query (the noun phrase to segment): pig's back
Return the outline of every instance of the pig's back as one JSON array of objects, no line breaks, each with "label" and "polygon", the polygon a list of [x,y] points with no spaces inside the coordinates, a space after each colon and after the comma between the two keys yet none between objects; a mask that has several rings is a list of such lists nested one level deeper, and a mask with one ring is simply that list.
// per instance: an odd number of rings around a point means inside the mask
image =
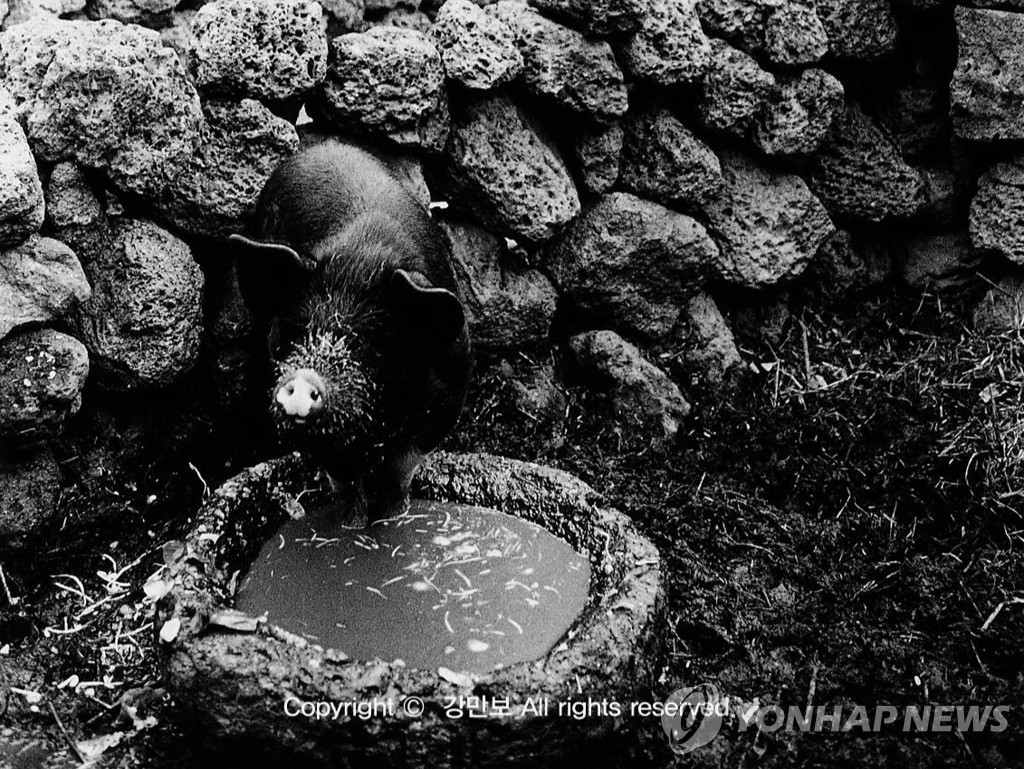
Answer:
[{"label": "pig's back", "polygon": [[280,164],[266,184],[257,204],[257,236],[260,240],[288,244],[302,254],[319,261],[332,255],[338,242],[347,239],[345,232],[354,222],[372,220],[395,240],[396,267],[421,271],[436,285],[452,289],[454,281],[447,242],[442,232],[424,208],[375,156],[354,145],[331,139],[306,148]]}]

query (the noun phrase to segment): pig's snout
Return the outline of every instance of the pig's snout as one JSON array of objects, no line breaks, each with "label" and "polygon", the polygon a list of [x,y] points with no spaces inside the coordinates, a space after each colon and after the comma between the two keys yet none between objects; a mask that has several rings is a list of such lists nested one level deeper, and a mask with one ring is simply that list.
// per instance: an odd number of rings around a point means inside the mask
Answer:
[{"label": "pig's snout", "polygon": [[299,371],[290,379],[281,384],[276,394],[275,399],[280,409],[290,418],[300,424],[313,417],[324,407],[324,396],[323,387],[319,377],[312,372]]}]

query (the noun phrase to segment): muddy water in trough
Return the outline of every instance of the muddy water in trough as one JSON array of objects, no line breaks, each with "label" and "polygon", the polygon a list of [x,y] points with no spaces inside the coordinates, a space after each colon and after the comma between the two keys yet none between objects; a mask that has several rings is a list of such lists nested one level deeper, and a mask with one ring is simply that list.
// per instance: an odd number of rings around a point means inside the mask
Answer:
[{"label": "muddy water in trough", "polygon": [[238,608],[256,617],[265,613],[272,624],[358,659],[401,659],[411,666],[483,673],[498,666],[542,658],[562,636],[583,609],[589,588],[590,564],[586,558],[541,526],[493,510],[457,504],[413,500],[408,514],[376,523],[368,528],[351,528],[328,508],[286,524],[266,543],[241,584],[235,601]]}]

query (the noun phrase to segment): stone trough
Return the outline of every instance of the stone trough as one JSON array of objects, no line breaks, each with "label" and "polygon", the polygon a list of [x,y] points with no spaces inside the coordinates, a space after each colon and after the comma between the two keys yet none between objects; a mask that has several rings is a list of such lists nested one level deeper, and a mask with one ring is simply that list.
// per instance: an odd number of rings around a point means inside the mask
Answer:
[{"label": "stone trough", "polygon": [[[201,509],[182,547],[168,558],[166,581],[173,585],[158,606],[168,680],[182,727],[193,735],[193,744],[225,766],[289,760],[303,766],[479,767],[509,765],[558,765],[569,755],[601,763],[611,758],[610,744],[622,746],[622,734],[613,735],[614,718],[595,715],[577,719],[558,711],[558,703],[647,701],[660,665],[663,602],[659,553],[622,513],[600,506],[596,492],[574,477],[558,470],[493,456],[435,454],[419,472],[412,493],[419,498],[489,507],[540,524],[589,557],[593,574],[586,606],[564,638],[543,658],[471,675],[440,669],[417,669],[398,661],[350,659],[342,650],[325,648],[234,610],[233,599],[239,581],[263,544],[298,507],[316,501],[311,468],[297,455],[258,465],[227,481]],[[351,705],[340,717],[293,715],[299,703],[376,703],[374,717],[358,717]],[[475,696],[474,718],[445,711]]]}]

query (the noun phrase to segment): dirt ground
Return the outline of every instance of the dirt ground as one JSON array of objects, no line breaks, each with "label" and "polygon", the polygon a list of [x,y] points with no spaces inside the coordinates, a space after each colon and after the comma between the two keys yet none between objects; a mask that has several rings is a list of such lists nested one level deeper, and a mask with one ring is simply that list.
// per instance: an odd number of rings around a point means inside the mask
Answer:
[{"label": "dirt ground", "polygon": [[[740,733],[729,730],[685,760],[694,766],[865,766],[907,767],[1020,766],[1024,760],[1020,707],[1024,694],[1024,520],[1024,426],[1018,424],[1024,369],[1016,336],[982,337],[971,332],[965,309],[934,296],[888,295],[844,303],[845,310],[807,309],[794,300],[783,321],[738,338],[748,365],[726,388],[687,391],[696,408],[675,445],[660,452],[619,428],[605,395],[569,386],[563,420],[538,420],[519,411],[504,369],[484,360],[460,429],[445,448],[491,452],[550,464],[578,474],[636,521],[662,552],[671,620],[664,630],[670,653],[657,697],[703,681],[747,702],[807,705],[1007,704],[1012,707],[1005,732],[963,735]],[[1,561],[6,577],[0,622],[1,761],[17,767],[80,765],[69,744],[85,742],[82,758],[102,755],[103,766],[185,764],[162,694],[144,581],[160,564],[160,545],[178,537],[201,495],[268,447],[240,439],[224,441],[216,418],[177,423],[171,414],[147,429],[166,438],[134,461],[131,478],[122,469],[91,476],[69,448],[65,467],[82,471],[82,480],[64,496],[67,524],[52,546]],[[647,765],[675,765],[657,721],[651,720],[642,758]],[[541,351],[510,362],[515,371],[543,364],[551,354]]]}]

